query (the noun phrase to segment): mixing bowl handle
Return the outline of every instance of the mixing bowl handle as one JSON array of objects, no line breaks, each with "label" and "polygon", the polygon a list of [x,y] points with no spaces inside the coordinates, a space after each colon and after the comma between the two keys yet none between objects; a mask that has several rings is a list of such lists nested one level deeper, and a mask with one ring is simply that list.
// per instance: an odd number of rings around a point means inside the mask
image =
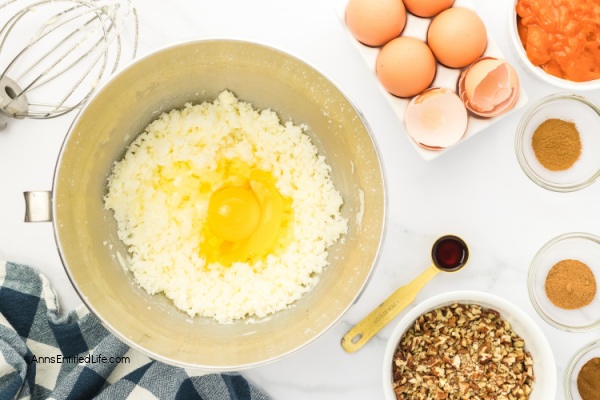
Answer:
[{"label": "mixing bowl handle", "polygon": [[24,193],[26,209],[25,212],[25,222],[52,222],[52,191],[29,191]]}]

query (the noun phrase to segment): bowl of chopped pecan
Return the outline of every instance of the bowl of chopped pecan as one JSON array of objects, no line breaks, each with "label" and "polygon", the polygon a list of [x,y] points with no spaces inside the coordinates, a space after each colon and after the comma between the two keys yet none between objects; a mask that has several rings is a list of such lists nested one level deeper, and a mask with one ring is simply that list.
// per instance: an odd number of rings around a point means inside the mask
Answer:
[{"label": "bowl of chopped pecan", "polygon": [[386,400],[457,399],[473,398],[506,400],[513,399],[547,400],[556,396],[557,375],[554,357],[550,346],[542,331],[530,317],[518,307],[505,299],[487,293],[474,291],[456,291],[435,296],[417,305],[404,316],[395,328],[389,340],[384,357],[383,374],[383,386]]}]

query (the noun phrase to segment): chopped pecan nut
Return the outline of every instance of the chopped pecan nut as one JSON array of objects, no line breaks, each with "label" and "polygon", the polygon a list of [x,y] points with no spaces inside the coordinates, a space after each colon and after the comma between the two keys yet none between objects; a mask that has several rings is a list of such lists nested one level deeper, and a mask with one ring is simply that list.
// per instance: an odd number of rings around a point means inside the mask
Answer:
[{"label": "chopped pecan nut", "polygon": [[396,350],[393,366],[394,390],[398,399],[437,399],[460,400],[469,398],[490,399],[528,399],[535,381],[531,354],[525,349],[525,341],[514,332],[508,322],[502,319],[499,311],[483,308],[478,305],[453,304],[421,315],[405,333]]}]

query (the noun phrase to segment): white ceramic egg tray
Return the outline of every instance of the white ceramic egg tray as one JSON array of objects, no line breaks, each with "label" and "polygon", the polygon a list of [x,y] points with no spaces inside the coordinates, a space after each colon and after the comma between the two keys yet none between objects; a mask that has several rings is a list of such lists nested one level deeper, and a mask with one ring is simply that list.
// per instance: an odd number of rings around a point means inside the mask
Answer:
[{"label": "white ceramic egg tray", "polygon": [[[401,122],[407,139],[424,160],[432,160],[452,149],[499,120],[525,105],[529,99],[521,86],[520,90],[520,96],[515,106],[507,112],[494,118],[482,118],[468,113],[468,125],[464,135],[459,142],[451,147],[437,151],[425,149],[413,141],[408,134],[404,126],[405,116],[405,110],[411,98],[401,98],[391,95],[377,80],[377,85]],[[355,39],[345,23],[345,10],[348,0],[341,0],[335,2],[335,11],[350,40],[358,50],[376,79],[376,60],[380,49],[366,46]],[[457,83],[462,69],[453,69],[442,66],[438,63],[436,69],[436,75],[431,87],[442,87],[458,92]],[[401,36],[411,36],[426,41],[427,31],[432,18],[422,18],[414,16],[407,11],[407,21]],[[494,40],[488,33],[488,44],[483,56],[495,57],[501,59],[506,59]],[[469,0],[455,0],[453,7],[463,7],[475,10],[473,3]]]}]

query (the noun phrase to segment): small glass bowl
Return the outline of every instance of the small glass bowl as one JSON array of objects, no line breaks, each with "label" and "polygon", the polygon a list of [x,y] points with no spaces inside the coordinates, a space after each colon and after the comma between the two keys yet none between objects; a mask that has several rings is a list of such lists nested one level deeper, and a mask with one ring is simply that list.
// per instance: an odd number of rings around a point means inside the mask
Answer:
[{"label": "small glass bowl", "polygon": [[577,378],[583,365],[593,358],[600,357],[600,339],[587,345],[578,351],[571,359],[565,371],[564,384],[564,392],[566,400],[582,400],[577,385]]},{"label": "small glass bowl", "polygon": [[[521,167],[527,176],[538,185],[546,189],[559,192],[568,192],[578,190],[592,184],[600,175],[600,135],[598,135],[598,126],[600,126],[600,109],[587,99],[579,95],[567,93],[561,93],[548,96],[539,100],[526,111],[518,125],[515,140],[515,146],[517,158]],[[582,143],[582,151],[580,157],[571,168],[563,171],[551,171],[542,166],[535,156],[532,145],[532,137],[534,132],[541,123],[552,118],[556,118],[575,123]]]},{"label": "small glass bowl", "polygon": [[600,327],[600,290],[598,290],[592,302],[586,306],[573,310],[565,310],[554,305],[547,296],[545,289],[545,283],[548,272],[557,262],[566,259],[573,259],[581,261],[590,267],[596,279],[597,289],[600,289],[600,238],[590,234],[575,232],[561,235],[549,241],[536,254],[530,266],[528,277],[528,290],[531,302],[538,313],[547,323],[561,330],[572,332],[584,332]]}]

